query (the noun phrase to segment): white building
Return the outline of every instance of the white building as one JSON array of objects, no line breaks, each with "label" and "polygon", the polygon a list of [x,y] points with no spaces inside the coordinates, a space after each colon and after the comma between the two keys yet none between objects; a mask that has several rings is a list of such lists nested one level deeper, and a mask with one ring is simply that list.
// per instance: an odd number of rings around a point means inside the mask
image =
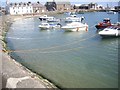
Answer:
[{"label": "white building", "polygon": [[17,15],[28,14],[32,14],[33,12],[33,7],[31,3],[11,3],[9,8],[11,16],[12,15]]}]

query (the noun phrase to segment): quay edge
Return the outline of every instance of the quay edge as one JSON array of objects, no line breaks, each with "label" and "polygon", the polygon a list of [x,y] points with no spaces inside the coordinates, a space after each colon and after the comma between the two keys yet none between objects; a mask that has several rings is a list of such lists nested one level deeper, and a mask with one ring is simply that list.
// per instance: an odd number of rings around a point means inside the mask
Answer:
[{"label": "quay edge", "polygon": [[46,79],[40,76],[39,76],[35,73],[34,73],[28,69],[27,68],[16,61],[9,56],[9,53],[6,47],[5,37],[7,32],[8,32],[10,25],[16,20],[22,19],[30,17],[34,17],[32,16],[18,16],[2,15],[4,16],[0,16],[0,22],[3,22],[1,23],[0,24],[1,28],[0,29],[0,48],[1,52],[0,50],[1,61],[0,59],[1,66],[0,68],[2,72],[0,72],[0,78],[1,76],[0,81],[1,81],[0,83],[0,87],[1,87],[0,89],[4,88],[43,88],[47,90],[49,89],[53,89],[54,90],[54,89],[58,90],[58,87],[57,87]]}]

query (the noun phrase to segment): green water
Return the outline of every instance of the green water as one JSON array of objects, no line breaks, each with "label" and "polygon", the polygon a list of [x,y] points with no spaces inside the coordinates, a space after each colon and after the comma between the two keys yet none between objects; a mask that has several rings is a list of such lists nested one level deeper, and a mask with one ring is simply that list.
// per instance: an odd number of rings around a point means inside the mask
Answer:
[{"label": "green water", "polygon": [[[86,21],[89,26],[89,31],[87,32],[64,32],[64,30],[41,30],[37,27],[40,23],[38,17],[34,18],[29,18],[22,20],[17,21],[13,23],[7,35],[6,39],[8,43],[8,47],[12,50],[13,50],[17,51],[10,54],[21,63],[41,75],[48,79],[62,88],[117,88],[118,86],[118,43],[119,37],[115,38],[103,38],[97,34],[96,29],[94,26],[104,18],[106,18],[106,17],[111,19],[112,23],[116,23],[118,20],[118,13],[116,14],[107,14],[104,12],[95,12],[91,13],[87,13],[80,15],[80,14],[77,16],[84,16]],[[64,18],[67,16],[63,14],[58,14],[60,15],[55,15],[55,17],[60,18]],[[61,21],[61,25],[65,25],[64,21]]]}]

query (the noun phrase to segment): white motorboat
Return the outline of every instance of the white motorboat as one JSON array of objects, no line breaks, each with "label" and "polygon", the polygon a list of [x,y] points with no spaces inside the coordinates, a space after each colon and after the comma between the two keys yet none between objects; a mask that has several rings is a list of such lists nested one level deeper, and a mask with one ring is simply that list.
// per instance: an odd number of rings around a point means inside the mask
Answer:
[{"label": "white motorboat", "polygon": [[108,27],[97,33],[100,35],[103,36],[120,36],[120,26],[112,26]]},{"label": "white motorboat", "polygon": [[49,22],[60,22],[60,19],[57,19],[53,17],[50,17],[46,20]]},{"label": "white motorboat", "polygon": [[69,23],[65,26],[60,27],[66,31],[88,31],[88,25],[86,23],[84,24],[80,22],[71,22],[73,23]]},{"label": "white motorboat", "polygon": [[61,24],[57,23],[59,24],[49,23],[41,23],[38,27],[42,29],[49,29],[60,28],[61,26]]},{"label": "white motorboat", "polygon": [[40,21],[44,21],[53,22],[61,21],[60,20],[55,18],[56,17],[49,17],[46,15],[42,15],[44,16],[39,17]]},{"label": "white motorboat", "polygon": [[82,17],[78,17],[75,15],[71,15],[70,17],[66,17],[65,20],[65,22],[82,22],[80,21],[84,18]]}]

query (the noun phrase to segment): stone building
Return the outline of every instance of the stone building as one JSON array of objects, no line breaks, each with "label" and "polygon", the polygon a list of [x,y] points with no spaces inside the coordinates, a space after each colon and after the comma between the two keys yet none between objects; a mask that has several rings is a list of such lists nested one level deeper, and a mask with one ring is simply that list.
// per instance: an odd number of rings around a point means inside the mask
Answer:
[{"label": "stone building", "polygon": [[50,11],[57,11],[55,10],[60,11],[64,11],[73,9],[73,6],[70,5],[72,4],[68,1],[63,1],[65,2],[59,1],[55,0],[57,1],[54,0],[52,1],[46,2],[46,4],[45,5],[47,10]]},{"label": "stone building", "polygon": [[88,4],[76,4],[74,5],[74,9],[92,9],[96,10],[98,5],[96,4],[98,3],[90,3]]},{"label": "stone building", "polygon": [[92,9],[96,10],[98,5],[97,3],[91,3],[89,4],[88,5],[89,9]]},{"label": "stone building", "polygon": [[57,6],[56,7],[56,2],[54,1],[50,1],[52,2],[46,2],[45,6],[48,11],[55,11]]},{"label": "stone building", "polygon": [[58,11],[62,11],[71,10],[72,8],[71,4],[69,3],[71,2],[56,2],[57,4],[57,9]]},{"label": "stone building", "polygon": [[79,9],[89,9],[89,5],[87,4],[83,4],[79,6]]},{"label": "stone building", "polygon": [[33,13],[35,14],[44,13],[46,11],[46,7],[39,2],[35,3],[32,4],[33,8]]}]

